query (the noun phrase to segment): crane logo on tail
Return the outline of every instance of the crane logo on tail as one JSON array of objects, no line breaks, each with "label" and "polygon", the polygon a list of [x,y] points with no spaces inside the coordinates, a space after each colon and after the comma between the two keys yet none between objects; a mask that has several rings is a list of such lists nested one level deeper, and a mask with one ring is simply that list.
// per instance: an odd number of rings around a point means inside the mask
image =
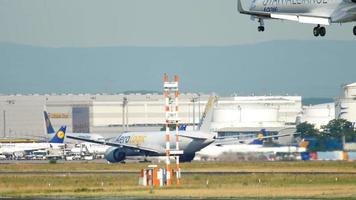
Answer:
[{"label": "crane logo on tail", "polygon": [[58,131],[57,136],[59,139],[63,139],[65,135],[66,134],[62,131]]}]

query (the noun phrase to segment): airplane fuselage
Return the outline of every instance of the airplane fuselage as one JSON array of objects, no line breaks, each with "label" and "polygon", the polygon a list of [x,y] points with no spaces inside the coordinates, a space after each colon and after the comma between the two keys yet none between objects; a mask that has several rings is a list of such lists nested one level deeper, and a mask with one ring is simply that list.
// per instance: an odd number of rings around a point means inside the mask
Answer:
[{"label": "airplane fuselage", "polygon": [[[115,161],[118,162],[124,159],[129,156],[162,156],[166,155],[166,148],[165,131],[159,131],[157,132],[134,132],[124,133],[113,139],[113,142],[124,145],[122,147],[111,147],[106,153],[106,157],[108,161],[113,162]],[[193,159],[195,153],[208,145],[214,141],[213,135],[200,132],[179,131],[179,150],[183,150],[184,155],[182,156]],[[176,150],[175,133],[171,134],[170,146],[170,150]],[[124,146],[125,145],[133,146],[137,149],[128,148]],[[148,151],[144,150],[148,148]]]},{"label": "airplane fuselage", "polygon": [[65,144],[55,143],[1,143],[0,146],[0,154],[12,154],[17,152],[36,151],[34,150],[48,149],[52,148],[53,149],[59,149],[63,147],[64,145]]},{"label": "airplane fuselage", "polygon": [[[127,133],[123,133],[114,140],[119,143],[126,144],[134,145],[140,147],[140,146],[155,149],[158,153],[158,155],[165,155],[166,151],[166,147],[165,132],[161,131],[156,132],[145,132],[137,133],[133,132]],[[191,154],[203,148],[208,145],[213,141],[211,136],[200,132],[180,131],[179,134],[180,135],[179,142],[179,149],[184,151],[184,153]],[[175,135],[171,133],[170,146],[170,150],[176,150]],[[191,137],[184,137],[190,135],[192,136],[202,134],[209,139],[198,139]]]},{"label": "airplane fuselage", "polygon": [[355,16],[346,12],[348,11],[356,9],[356,3],[351,1],[337,0],[255,0],[251,2],[250,11],[255,11],[271,13],[297,14],[302,14],[306,16],[320,17],[325,18],[330,18],[330,22],[334,23],[338,23],[354,21],[356,20],[356,16]]}]

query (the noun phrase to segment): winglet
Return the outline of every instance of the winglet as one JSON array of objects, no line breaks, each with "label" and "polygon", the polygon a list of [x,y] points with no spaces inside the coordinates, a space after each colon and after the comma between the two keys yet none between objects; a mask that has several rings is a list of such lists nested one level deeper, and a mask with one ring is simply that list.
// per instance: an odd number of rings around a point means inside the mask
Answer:
[{"label": "winglet", "polygon": [[243,13],[247,13],[246,12],[243,8],[241,2],[241,0],[237,0],[237,8],[239,12],[243,14]]}]

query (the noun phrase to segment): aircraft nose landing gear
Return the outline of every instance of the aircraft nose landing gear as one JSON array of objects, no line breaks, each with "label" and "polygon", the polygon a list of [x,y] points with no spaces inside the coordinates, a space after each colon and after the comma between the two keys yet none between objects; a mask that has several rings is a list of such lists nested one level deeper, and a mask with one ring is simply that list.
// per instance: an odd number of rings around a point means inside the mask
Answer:
[{"label": "aircraft nose landing gear", "polygon": [[318,26],[314,27],[313,31],[313,35],[316,37],[320,35],[322,37],[324,37],[326,34],[326,28],[324,27],[319,26],[321,25],[316,25]]},{"label": "aircraft nose landing gear", "polygon": [[356,37],[356,26],[354,26],[353,29],[353,33]]},{"label": "aircraft nose landing gear", "polygon": [[264,32],[265,28],[264,29],[264,24],[263,19],[259,18],[258,21],[260,24],[260,26],[258,26],[258,32]]}]

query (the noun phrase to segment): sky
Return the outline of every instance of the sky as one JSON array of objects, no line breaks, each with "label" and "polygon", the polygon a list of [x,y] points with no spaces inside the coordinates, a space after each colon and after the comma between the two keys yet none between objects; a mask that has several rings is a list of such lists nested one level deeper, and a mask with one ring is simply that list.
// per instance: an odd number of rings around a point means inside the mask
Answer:
[{"label": "sky", "polygon": [[[0,0],[0,41],[38,46],[57,47],[87,47],[110,46],[218,46],[235,45],[265,41],[294,39],[298,40],[313,39],[312,30],[313,26],[294,22],[266,21],[266,31],[262,33],[257,32],[258,23],[250,20],[249,16],[238,14],[236,6],[236,0],[73,0],[30,0]],[[326,40],[354,40],[355,38],[352,34],[352,24],[345,24],[341,26],[337,24],[327,28],[327,35]],[[248,0],[243,5],[248,8]]]},{"label": "sky", "polygon": [[[253,21],[247,16],[238,14],[236,7],[236,0],[50,0],[0,0],[0,93],[46,93],[59,92],[74,93],[91,92],[95,93],[106,92],[117,92],[131,90],[144,90],[161,91],[161,77],[165,72],[181,74],[184,92],[214,92],[224,95],[235,93],[248,94],[296,94],[308,97],[336,97],[339,93],[340,85],[356,81],[354,62],[352,52],[356,52],[356,43],[352,31],[353,23],[327,27],[327,35],[323,38],[314,38],[311,25],[282,21],[265,21],[266,29],[264,33],[257,32],[258,23]],[[243,5],[249,7],[247,1]]]}]

